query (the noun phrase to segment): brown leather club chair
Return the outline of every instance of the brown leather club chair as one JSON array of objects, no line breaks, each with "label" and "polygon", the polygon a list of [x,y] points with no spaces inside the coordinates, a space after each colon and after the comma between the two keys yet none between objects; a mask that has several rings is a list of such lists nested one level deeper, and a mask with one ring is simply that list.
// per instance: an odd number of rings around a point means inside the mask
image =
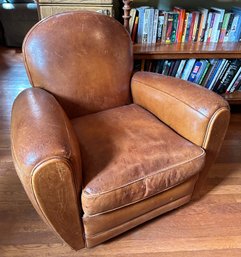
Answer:
[{"label": "brown leather club chair", "polygon": [[23,47],[24,60],[29,79],[33,87],[25,90],[15,100],[12,113],[11,135],[13,160],[19,177],[34,207],[45,222],[68,244],[76,250],[85,247],[92,247],[161,214],[183,205],[199,195],[200,189],[219,150],[228,126],[230,113],[228,103],[214,93],[188,82],[178,79],[148,72],[138,72],[133,75],[133,56],[131,39],[122,25],[112,18],[92,12],[76,12],[55,15],[38,23],[27,35]]}]

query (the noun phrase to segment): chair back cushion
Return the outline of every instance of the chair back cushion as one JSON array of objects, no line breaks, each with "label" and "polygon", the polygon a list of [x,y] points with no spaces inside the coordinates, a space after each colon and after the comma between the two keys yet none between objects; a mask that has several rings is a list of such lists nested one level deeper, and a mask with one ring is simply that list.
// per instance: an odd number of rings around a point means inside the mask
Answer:
[{"label": "chair back cushion", "polygon": [[113,18],[95,12],[81,11],[75,12],[68,12],[55,15],[41,21],[35,26],[30,31],[26,37],[23,46],[24,59],[27,72],[32,86],[42,88],[48,91],[54,95],[63,107],[70,118],[76,117],[123,105],[130,103],[130,81],[133,65],[132,43],[128,33],[120,23]]}]

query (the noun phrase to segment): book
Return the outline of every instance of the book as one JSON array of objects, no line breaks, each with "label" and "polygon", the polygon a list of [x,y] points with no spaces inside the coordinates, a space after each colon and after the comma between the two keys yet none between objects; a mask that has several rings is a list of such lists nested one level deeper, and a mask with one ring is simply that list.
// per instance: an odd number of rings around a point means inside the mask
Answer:
[{"label": "book", "polygon": [[153,36],[154,22],[154,14],[155,10],[152,8],[146,10],[149,12],[148,19],[148,24],[147,39],[147,43],[150,44],[152,43]]},{"label": "book", "polygon": [[224,77],[223,77],[221,82],[216,92],[218,92],[220,94],[224,93],[228,87],[236,73],[241,65],[241,59],[234,59],[236,60],[232,60],[226,72]]},{"label": "book", "polygon": [[229,92],[225,92],[228,93],[233,93],[235,91],[240,89],[241,85],[241,73],[240,71],[239,77],[237,79],[234,83],[232,87]]},{"label": "book", "polygon": [[173,15],[172,31],[171,32],[171,43],[175,43],[176,42],[177,34],[178,18],[179,14],[174,12]]},{"label": "book", "polygon": [[218,64],[214,72],[213,77],[210,78],[211,80],[210,84],[208,88],[208,89],[213,90],[213,88],[218,78],[222,72],[223,68],[224,68],[227,61],[226,59],[220,59],[218,62]]},{"label": "book", "polygon": [[232,22],[232,23],[228,37],[228,42],[236,42],[236,34],[239,18],[239,14],[235,13],[234,12],[234,16]]},{"label": "book", "polygon": [[192,14],[192,18],[190,27],[189,31],[188,42],[192,42],[193,40],[193,34],[195,33],[194,29],[195,31],[195,25],[196,19],[199,14],[199,12],[195,11],[193,11]]},{"label": "book", "polygon": [[164,20],[162,34],[161,42],[164,43],[166,42],[166,38],[167,24],[168,16],[168,12],[164,12]]},{"label": "book", "polygon": [[198,72],[200,69],[202,65],[202,62],[200,61],[196,61],[193,67],[192,71],[189,76],[188,79],[188,81],[193,82],[194,82],[198,73]]},{"label": "book", "polygon": [[188,42],[190,31],[192,20],[192,15],[194,14],[190,13],[189,13],[188,17],[186,30],[185,34],[185,38],[184,42]]},{"label": "book", "polygon": [[134,8],[133,7],[130,11],[130,15],[131,17],[129,22],[129,26],[130,36],[132,33],[133,29],[136,16],[136,14],[137,10]]},{"label": "book", "polygon": [[181,60],[181,61],[178,68],[175,76],[176,78],[180,78],[181,76],[186,63],[186,62],[185,58],[184,60]]},{"label": "book", "polygon": [[240,76],[241,72],[241,65],[238,70],[230,83],[226,90],[226,93],[230,92],[231,89],[238,78]]},{"label": "book", "polygon": [[221,72],[220,71],[220,75],[214,85],[212,90],[213,90],[215,93],[220,84],[222,80],[224,75],[225,75],[228,68],[231,62],[230,60],[226,60],[226,63],[225,63],[223,68]]},{"label": "book", "polygon": [[144,17],[145,9],[150,7],[148,6],[144,6],[137,8],[137,9],[139,17],[138,27],[137,34],[137,43],[142,43],[143,33],[144,21]]},{"label": "book", "polygon": [[208,42],[207,41],[209,34],[210,26],[212,17],[212,13],[210,12],[209,11],[208,15],[206,27],[204,38],[204,42]]},{"label": "book", "polygon": [[206,60],[200,60],[201,64],[201,66],[197,73],[197,74],[193,82],[197,84],[200,84],[200,81],[203,74],[205,70],[208,63],[208,61]]},{"label": "book", "polygon": [[204,41],[204,37],[207,24],[208,13],[208,9],[204,8],[199,8],[199,11],[201,15],[199,28],[198,33],[197,40],[198,42],[202,42]]},{"label": "book", "polygon": [[137,16],[136,15],[135,20],[132,32],[131,36],[132,42],[136,42],[136,38],[138,25],[139,17]]},{"label": "book", "polygon": [[220,33],[219,42],[224,42],[224,38],[226,34],[228,26],[229,20],[232,14],[230,11],[229,13],[225,13],[221,29]]},{"label": "book", "polygon": [[214,23],[213,30],[211,38],[211,42],[218,42],[220,34],[223,21],[225,12],[225,10],[220,8],[212,7],[211,10],[212,11],[216,13],[215,19]]},{"label": "book", "polygon": [[197,40],[198,32],[200,21],[200,13],[198,10],[196,13],[193,29],[192,38],[192,42],[198,41]]},{"label": "book", "polygon": [[172,26],[173,24],[173,14],[172,12],[168,12],[167,25],[166,34],[166,38],[165,43],[171,43]]},{"label": "book", "polygon": [[183,31],[182,37],[182,41],[180,42],[185,42],[186,33],[187,29],[187,25],[189,16],[189,12],[186,12],[185,17]]},{"label": "book", "polygon": [[189,59],[186,64],[183,71],[181,78],[181,79],[186,80],[187,80],[190,74],[195,63],[196,59],[192,58],[194,59]]},{"label": "book", "polygon": [[221,59],[217,59],[216,58],[215,63],[210,74],[208,79],[205,85],[206,88],[211,89],[212,82],[216,74],[220,67],[222,61]]},{"label": "book", "polygon": [[173,68],[172,73],[169,75],[175,77],[177,73],[177,71],[179,67],[181,60],[175,60],[175,64]]},{"label": "book", "polygon": [[203,85],[203,82],[209,70],[211,64],[210,63],[207,59],[205,63],[205,68],[198,82],[196,82],[200,85]]},{"label": "book", "polygon": [[150,43],[154,43],[153,44],[157,42],[157,30],[158,26],[159,10],[157,9],[154,10],[154,16],[153,27],[152,42]]},{"label": "book", "polygon": [[239,19],[238,17],[237,27],[235,33],[235,41],[233,42],[238,42],[240,38],[241,34],[241,8],[239,7],[232,7],[232,13],[233,11],[234,15],[238,15]]},{"label": "book", "polygon": [[182,38],[184,27],[185,15],[186,17],[185,13],[186,13],[185,9],[178,7],[174,7],[173,11],[177,13],[178,13],[178,22],[177,27],[176,42],[180,43],[181,41],[182,43]]},{"label": "book", "polygon": [[164,19],[164,15],[161,11],[159,14],[158,20],[157,35],[157,42],[161,42],[162,35],[163,29]]},{"label": "book", "polygon": [[223,42],[228,42],[229,40],[229,36],[231,29],[234,17],[234,14],[232,13],[231,12],[227,27],[226,34],[225,34]]}]

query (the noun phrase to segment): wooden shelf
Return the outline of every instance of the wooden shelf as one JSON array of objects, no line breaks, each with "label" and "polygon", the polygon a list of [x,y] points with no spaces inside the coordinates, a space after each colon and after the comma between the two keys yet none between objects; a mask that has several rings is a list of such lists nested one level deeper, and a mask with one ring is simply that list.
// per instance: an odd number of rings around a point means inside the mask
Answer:
[{"label": "wooden shelf", "polygon": [[239,104],[237,105],[241,104],[241,91],[237,91],[235,92],[230,94],[226,94],[222,96],[230,103],[228,104]]},{"label": "wooden shelf", "polygon": [[186,43],[164,44],[159,43],[155,44],[134,44],[134,55],[135,59],[178,59],[201,58],[207,59],[212,58],[241,58],[241,43],[234,42],[216,43],[211,43],[196,42],[192,43]]}]

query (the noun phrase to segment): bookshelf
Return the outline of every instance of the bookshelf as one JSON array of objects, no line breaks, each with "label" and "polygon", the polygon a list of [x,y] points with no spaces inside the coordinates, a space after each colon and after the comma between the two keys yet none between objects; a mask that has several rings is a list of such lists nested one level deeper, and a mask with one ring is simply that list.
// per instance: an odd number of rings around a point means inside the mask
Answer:
[{"label": "bookshelf", "polygon": [[[192,58],[203,59],[219,58],[234,59],[241,58],[241,42],[225,42],[221,43],[205,42],[193,42],[191,43],[179,43],[165,44],[161,43],[151,44],[134,44],[134,58],[137,60],[142,60],[142,66],[144,66],[145,59],[146,60],[175,59],[188,59]],[[230,94],[225,94],[224,97],[230,104],[241,104],[241,94],[240,90]],[[125,22],[124,25],[129,31],[129,27],[130,11],[131,7],[130,5],[132,1],[123,1],[124,5],[124,15],[123,17]],[[149,1],[146,1],[147,6]]]}]

